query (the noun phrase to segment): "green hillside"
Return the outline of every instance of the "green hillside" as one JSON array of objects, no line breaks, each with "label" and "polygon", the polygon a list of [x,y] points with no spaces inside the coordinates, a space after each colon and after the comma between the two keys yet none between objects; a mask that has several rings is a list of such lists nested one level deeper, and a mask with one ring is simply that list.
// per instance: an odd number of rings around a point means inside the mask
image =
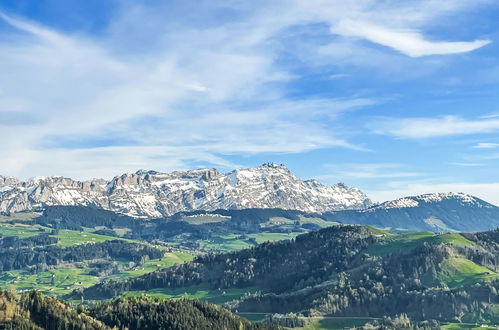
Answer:
[{"label": "green hillside", "polygon": [[462,257],[453,257],[443,262],[440,269],[433,274],[429,273],[423,276],[424,283],[429,286],[447,286],[450,288],[462,287],[482,281],[491,280],[499,278],[499,274],[491,270]]},{"label": "green hillside", "polygon": [[384,256],[393,253],[408,253],[425,243],[432,244],[450,244],[466,246],[471,246],[475,244],[458,233],[450,233],[438,234],[428,231],[397,235],[390,236],[386,235],[387,239],[372,246],[367,250],[367,253],[374,256]]}]

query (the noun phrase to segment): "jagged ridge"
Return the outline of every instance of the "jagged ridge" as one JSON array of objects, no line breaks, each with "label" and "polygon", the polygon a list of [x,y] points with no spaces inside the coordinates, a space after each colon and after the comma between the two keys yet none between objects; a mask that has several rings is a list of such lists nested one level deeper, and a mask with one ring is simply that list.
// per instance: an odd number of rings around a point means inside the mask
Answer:
[{"label": "jagged ridge", "polygon": [[40,210],[49,205],[90,205],[136,217],[161,217],[184,211],[225,209],[268,208],[294,209],[309,212],[323,212],[336,210],[361,209],[368,207],[372,204],[365,194],[356,188],[350,188],[341,183],[331,186],[326,186],[315,180],[303,181],[290,172],[285,166],[272,163],[267,163],[252,169],[238,169],[226,174],[219,173],[216,169],[204,169],[167,173],[141,170],[135,173],[118,176],[109,181],[98,179],[79,181],[61,177],[45,177],[33,179],[23,182],[11,177],[0,177],[0,212],[14,212]]}]

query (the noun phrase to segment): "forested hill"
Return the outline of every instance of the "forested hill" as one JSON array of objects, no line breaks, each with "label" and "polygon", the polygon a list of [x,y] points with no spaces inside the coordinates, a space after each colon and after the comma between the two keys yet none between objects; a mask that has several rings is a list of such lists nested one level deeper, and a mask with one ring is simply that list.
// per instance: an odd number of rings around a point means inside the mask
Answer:
[{"label": "forested hill", "polygon": [[311,281],[328,280],[331,274],[336,274],[352,267],[357,263],[361,263],[360,253],[382,238],[372,234],[376,229],[358,226],[339,226],[301,235],[290,241],[272,242],[263,243],[253,248],[226,254],[210,254],[199,256],[192,262],[166,269],[153,272],[144,276],[124,281],[112,281],[87,288],[83,293],[84,299],[94,299],[115,297],[128,290],[147,290],[155,288],[179,288],[208,282],[212,288],[222,288],[256,286],[272,291],[283,292],[303,287]]},{"label": "forested hill", "polygon": [[164,300],[141,297],[137,298],[123,298],[101,304],[91,308],[80,307],[76,309],[54,298],[48,297],[34,291],[19,296],[5,291],[0,293],[0,329],[18,329],[27,330],[60,329],[86,330],[137,329],[159,329],[179,330],[196,329],[200,330],[209,329],[245,329],[249,330],[270,329],[279,329],[279,327],[264,323],[254,324],[220,307],[203,302],[187,300]]},{"label": "forested hill", "polygon": [[[191,262],[124,281],[102,283],[83,290],[84,299],[98,299],[114,297],[128,291],[159,289],[187,288],[198,285],[207,285],[214,289],[243,288],[259,288],[260,292],[229,303],[234,310],[249,312],[301,312],[312,315],[365,316],[377,317],[405,313],[415,319],[461,320],[482,317],[497,309],[499,298],[497,291],[499,287],[499,231],[470,234],[437,234],[426,232],[397,236],[370,227],[354,226],[337,226],[298,236],[295,240],[261,244],[253,248],[232,253],[200,256]],[[75,292],[72,297],[80,299],[81,294]]]}]

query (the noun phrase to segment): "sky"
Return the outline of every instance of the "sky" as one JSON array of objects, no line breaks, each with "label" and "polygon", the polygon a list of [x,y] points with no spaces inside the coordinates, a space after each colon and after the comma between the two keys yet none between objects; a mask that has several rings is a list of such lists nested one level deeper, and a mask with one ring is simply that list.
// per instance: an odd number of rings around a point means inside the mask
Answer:
[{"label": "sky", "polygon": [[301,179],[315,178],[328,185],[340,182],[363,189],[375,202],[429,192],[467,192],[499,205],[499,2],[490,0],[253,0],[163,0],[1,0],[0,11],[0,174],[25,179],[36,176],[65,176],[77,179],[106,178],[144,168],[165,171],[214,167],[224,172],[241,167],[254,167],[269,161],[284,164]]}]

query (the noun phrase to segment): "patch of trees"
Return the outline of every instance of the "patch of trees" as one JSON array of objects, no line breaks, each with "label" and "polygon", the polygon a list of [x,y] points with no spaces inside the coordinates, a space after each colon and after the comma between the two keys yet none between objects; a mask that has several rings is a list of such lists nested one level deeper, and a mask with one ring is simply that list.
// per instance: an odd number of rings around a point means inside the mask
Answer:
[{"label": "patch of trees", "polygon": [[301,316],[293,313],[290,313],[286,314],[271,314],[268,320],[269,323],[274,324],[288,328],[290,328],[305,327],[307,324],[306,320]]},{"label": "patch of trees", "polygon": [[21,248],[17,249],[5,248],[0,248],[0,270],[4,271],[24,268],[35,265],[40,268],[56,265],[62,263],[66,263],[105,258],[111,258],[115,259],[122,258],[138,263],[145,257],[152,259],[160,258],[164,255],[162,251],[147,245],[132,243],[121,240],[112,240],[99,243],[93,243],[83,244],[67,247],[63,247],[51,245],[41,247]]},{"label": "patch of trees", "polygon": [[474,262],[487,267],[497,272],[499,271],[499,228],[491,231],[476,233],[463,233],[462,235],[476,244],[472,247],[462,247],[459,252]]},{"label": "patch of trees", "polygon": [[143,220],[136,219],[128,216],[118,214],[114,212],[93,207],[73,206],[52,206],[45,208],[42,216],[35,219],[35,222],[41,225],[59,229],[83,230],[83,227],[93,227],[104,226],[110,228],[120,228],[124,227],[132,229],[137,229],[142,226]]},{"label": "patch of trees", "polygon": [[55,298],[48,297],[34,291],[18,296],[15,293],[3,291],[0,294],[0,329],[7,329],[33,330],[44,329],[68,329],[81,330],[85,329],[92,330],[110,330],[110,328],[101,322],[83,313],[77,311]]},{"label": "patch of trees", "polygon": [[280,329],[280,327],[266,323],[254,324],[220,307],[203,302],[186,300],[160,300],[142,297],[134,298],[124,298],[98,305],[92,308],[80,306],[76,309],[55,298],[45,296],[35,291],[18,296],[13,292],[0,292],[0,329],[16,329],[27,330],[50,329],[97,330],[124,329],[134,330],[143,329],[173,330],[202,329],[247,329],[251,330]]},{"label": "patch of trees", "polygon": [[27,248],[31,248],[37,246],[42,246],[56,244],[59,238],[51,236],[47,233],[43,233],[38,235],[26,238],[21,238],[13,236],[0,237],[0,249],[4,249],[9,248],[14,249]]},{"label": "patch of trees", "polygon": [[122,298],[109,302],[101,304],[90,310],[90,315],[112,327],[123,329],[137,330],[142,329],[212,329],[279,329],[279,327],[264,323],[252,323],[218,306],[215,306],[205,302],[188,300],[184,299],[178,300],[162,300],[144,297],[135,297],[133,298]]},{"label": "patch of trees", "polygon": [[420,329],[437,330],[441,329],[440,323],[438,321],[434,320],[415,322],[409,318],[406,314],[403,314],[392,317],[384,317],[380,320],[376,320],[368,323],[360,329],[379,330],[412,329]]}]

